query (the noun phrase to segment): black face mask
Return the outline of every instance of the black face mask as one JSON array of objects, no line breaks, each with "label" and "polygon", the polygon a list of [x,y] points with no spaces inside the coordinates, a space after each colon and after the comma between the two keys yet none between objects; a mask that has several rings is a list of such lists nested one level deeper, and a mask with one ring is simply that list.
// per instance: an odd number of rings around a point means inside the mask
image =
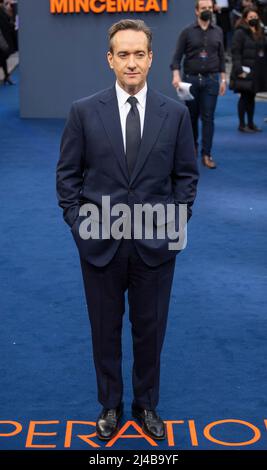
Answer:
[{"label": "black face mask", "polygon": [[257,26],[259,22],[258,19],[254,18],[248,21],[249,26],[254,27],[256,27]]},{"label": "black face mask", "polygon": [[210,21],[212,19],[212,15],[211,11],[207,10],[205,10],[201,12],[200,15],[200,19],[203,21]]}]

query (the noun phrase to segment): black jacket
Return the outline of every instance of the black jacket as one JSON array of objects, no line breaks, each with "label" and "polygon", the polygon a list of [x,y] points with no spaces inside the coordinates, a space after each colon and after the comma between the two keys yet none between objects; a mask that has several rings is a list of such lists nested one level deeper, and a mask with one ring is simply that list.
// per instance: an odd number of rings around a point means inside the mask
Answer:
[{"label": "black jacket", "polygon": [[[230,80],[230,88],[237,92],[246,91],[250,91],[254,93],[267,90],[267,40],[265,36],[261,38],[255,38],[249,26],[242,24],[235,30],[232,43],[232,68]],[[243,72],[242,66],[250,67],[251,71],[246,78],[237,77]]]}]

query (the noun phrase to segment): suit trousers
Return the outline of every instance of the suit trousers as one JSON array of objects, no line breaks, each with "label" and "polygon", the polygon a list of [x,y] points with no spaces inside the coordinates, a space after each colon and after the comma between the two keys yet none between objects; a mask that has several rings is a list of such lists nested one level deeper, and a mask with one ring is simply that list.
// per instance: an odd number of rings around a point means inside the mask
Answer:
[{"label": "suit trousers", "polygon": [[129,316],[131,327],[133,346],[133,355],[132,382],[134,398],[134,403],[146,409],[153,409],[157,406],[159,399],[160,367],[160,357],[166,329],[170,295],[175,265],[175,257],[168,261],[155,267],[151,267],[144,263],[138,253],[133,240],[122,239],[119,248],[111,261],[105,267],[97,267],[80,258],[92,336],[94,363],[96,372],[98,395],[99,402],[106,408],[114,408],[123,400],[122,355],[122,333],[123,317],[125,310],[125,294],[128,289]]}]

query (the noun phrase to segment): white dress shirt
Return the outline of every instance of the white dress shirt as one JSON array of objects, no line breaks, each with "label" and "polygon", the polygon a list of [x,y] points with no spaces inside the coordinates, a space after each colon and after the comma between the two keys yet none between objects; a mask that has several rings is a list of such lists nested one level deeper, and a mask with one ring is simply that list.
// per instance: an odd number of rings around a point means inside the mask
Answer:
[{"label": "white dress shirt", "polygon": [[[123,139],[125,153],[126,151],[126,120],[129,110],[130,112],[131,107],[130,103],[126,102],[131,95],[121,88],[117,81],[115,85],[118,103],[121,124]],[[146,104],[147,88],[147,82],[144,87],[135,95],[134,95],[138,101],[137,106],[139,113],[140,117],[141,131],[141,138],[143,133],[145,113]]]}]

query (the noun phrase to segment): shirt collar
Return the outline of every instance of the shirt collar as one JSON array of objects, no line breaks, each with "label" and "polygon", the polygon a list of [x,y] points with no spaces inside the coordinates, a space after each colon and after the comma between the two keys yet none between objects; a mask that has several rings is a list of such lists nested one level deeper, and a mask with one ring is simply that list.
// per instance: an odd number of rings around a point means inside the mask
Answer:
[{"label": "shirt collar", "polygon": [[[121,88],[121,87],[116,80],[115,86],[119,107],[120,107],[124,106],[128,99],[131,95]],[[144,87],[135,95],[134,95],[138,101],[138,102],[142,107],[146,107],[145,106],[147,91],[147,83],[145,83]]]},{"label": "shirt collar", "polygon": [[[194,24],[194,28],[198,28],[197,27],[202,29],[197,20],[196,21]],[[212,21],[210,21],[209,26],[207,29],[212,28],[214,28],[214,25]]]}]

